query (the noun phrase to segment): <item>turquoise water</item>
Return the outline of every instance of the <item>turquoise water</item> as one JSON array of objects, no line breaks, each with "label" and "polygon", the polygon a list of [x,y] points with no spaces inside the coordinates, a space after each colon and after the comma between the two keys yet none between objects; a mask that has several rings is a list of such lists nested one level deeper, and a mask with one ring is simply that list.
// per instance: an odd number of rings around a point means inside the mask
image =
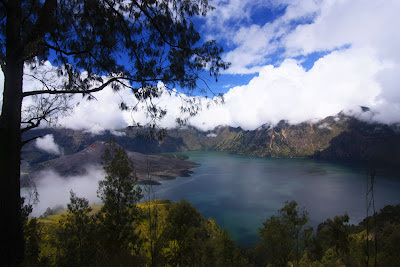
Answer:
[{"label": "turquoise water", "polygon": [[[183,177],[168,181],[154,188],[156,198],[169,199],[173,201],[185,199],[191,202],[204,216],[213,218],[221,227],[225,227],[233,238],[240,244],[250,246],[257,238],[258,229],[264,221],[274,214],[284,205],[285,201],[295,200],[309,212],[311,223],[314,227],[328,218],[348,212],[351,222],[355,224],[362,220],[366,214],[366,167],[358,164],[343,164],[307,159],[287,159],[261,158],[217,152],[194,151],[182,153],[190,156],[189,160],[201,164],[198,168],[192,169],[196,172],[190,177]],[[375,202],[378,210],[386,205],[400,203],[400,177],[396,172],[385,169],[377,169],[377,173],[375,189]]]}]

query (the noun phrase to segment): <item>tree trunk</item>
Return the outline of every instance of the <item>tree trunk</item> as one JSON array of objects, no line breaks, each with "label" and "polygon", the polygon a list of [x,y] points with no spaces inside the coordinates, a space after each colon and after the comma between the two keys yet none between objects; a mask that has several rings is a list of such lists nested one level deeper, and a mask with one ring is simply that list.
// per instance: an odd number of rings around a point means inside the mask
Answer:
[{"label": "tree trunk", "polygon": [[22,261],[24,254],[24,242],[22,229],[20,187],[20,168],[21,134],[20,128],[21,116],[22,94],[23,65],[21,43],[20,29],[21,15],[21,0],[8,1],[7,11],[6,34],[6,53],[5,66],[3,70],[5,78],[4,85],[2,113],[0,119],[0,171],[1,175],[0,182],[0,191],[1,239],[0,247],[2,263],[6,266],[11,265],[16,265]]}]

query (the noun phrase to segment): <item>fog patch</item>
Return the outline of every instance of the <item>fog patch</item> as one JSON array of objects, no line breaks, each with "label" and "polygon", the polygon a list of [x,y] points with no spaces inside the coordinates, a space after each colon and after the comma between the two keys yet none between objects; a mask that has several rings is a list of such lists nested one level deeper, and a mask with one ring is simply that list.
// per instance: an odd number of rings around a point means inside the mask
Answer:
[{"label": "fog patch", "polygon": [[326,123],[326,122],[321,124],[317,127],[320,129],[325,129],[332,130],[332,127],[328,124],[330,123]]},{"label": "fog patch", "polygon": [[59,155],[61,154],[60,147],[56,144],[54,140],[54,136],[51,134],[46,135],[46,136],[36,139],[36,146],[37,148],[50,154]]},{"label": "fog patch", "polygon": [[110,132],[112,133],[111,134],[115,136],[121,137],[126,136],[126,133],[124,132],[114,130]]},{"label": "fog patch", "polygon": [[207,133],[207,137],[209,137],[213,138],[217,137],[217,134],[213,133],[209,133],[208,135]]},{"label": "fog patch", "polygon": [[[35,182],[39,196],[39,202],[33,206],[33,211],[30,216],[38,217],[44,213],[47,208],[53,209],[58,206],[62,206],[66,208],[69,202],[70,190],[74,191],[78,197],[83,197],[89,200],[89,203],[92,205],[101,203],[100,199],[97,196],[98,182],[104,179],[105,173],[102,167],[98,165],[94,166],[87,166],[87,175],[65,177],[61,176],[56,172],[52,170],[46,170],[38,173],[36,176]],[[27,196],[27,190],[23,188],[21,191],[22,196]]]}]

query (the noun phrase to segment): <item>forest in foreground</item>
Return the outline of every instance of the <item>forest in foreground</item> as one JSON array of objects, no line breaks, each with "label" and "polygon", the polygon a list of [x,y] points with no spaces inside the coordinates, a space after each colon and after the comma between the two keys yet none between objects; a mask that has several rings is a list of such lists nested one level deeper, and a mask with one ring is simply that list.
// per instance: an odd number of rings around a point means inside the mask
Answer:
[{"label": "forest in foreground", "polygon": [[336,216],[321,223],[316,230],[308,226],[308,213],[299,207],[295,201],[287,202],[277,215],[267,219],[259,229],[259,241],[252,247],[242,247],[236,244],[225,229],[221,229],[214,220],[205,218],[188,202],[184,200],[174,203],[168,200],[156,200],[130,205],[118,211],[111,211],[102,206],[90,207],[87,201],[71,193],[71,201],[66,211],[53,215],[50,209],[42,217],[26,219],[24,228],[26,245],[25,250],[26,257],[24,265],[29,266],[183,266],[359,266],[375,266],[375,259],[379,266],[399,266],[400,262],[399,246],[400,238],[400,206],[387,206],[378,213],[365,219],[357,226],[347,224],[349,218],[347,214]]}]

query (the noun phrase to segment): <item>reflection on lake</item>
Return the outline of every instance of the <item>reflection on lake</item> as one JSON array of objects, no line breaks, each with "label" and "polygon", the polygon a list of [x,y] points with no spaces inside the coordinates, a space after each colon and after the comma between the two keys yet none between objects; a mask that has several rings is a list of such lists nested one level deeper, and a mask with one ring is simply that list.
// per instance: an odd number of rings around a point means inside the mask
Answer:
[{"label": "reflection on lake", "polygon": [[[216,152],[195,151],[182,153],[190,156],[189,160],[201,164],[199,168],[194,169],[195,173],[191,176],[163,182],[162,186],[154,186],[156,197],[176,201],[183,199],[190,201],[205,217],[210,217],[216,220],[221,227],[226,227],[231,236],[242,245],[251,245],[256,239],[258,229],[267,218],[274,214],[283,206],[285,201],[295,200],[309,212],[312,225],[316,226],[327,218],[347,212],[350,216],[351,223],[357,223],[365,217],[366,174],[367,168],[360,165],[346,165],[308,159],[288,159],[260,158]],[[398,173],[378,168],[377,173],[375,191],[375,201],[377,210],[389,204],[400,204],[400,178]]]}]

